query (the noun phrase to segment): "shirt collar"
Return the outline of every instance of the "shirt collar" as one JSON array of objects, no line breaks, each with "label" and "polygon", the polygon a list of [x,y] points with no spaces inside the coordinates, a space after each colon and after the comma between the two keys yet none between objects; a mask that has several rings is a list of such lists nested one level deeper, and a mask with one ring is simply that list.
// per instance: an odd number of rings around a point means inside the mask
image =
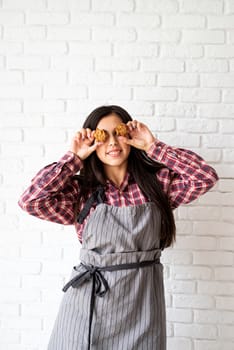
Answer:
[{"label": "shirt collar", "polygon": [[119,187],[116,186],[111,180],[107,180],[106,182],[107,188],[111,188],[111,187],[122,191],[126,190],[127,187],[132,180],[133,182],[133,179],[132,175],[128,172],[127,172],[124,177],[123,181]]}]

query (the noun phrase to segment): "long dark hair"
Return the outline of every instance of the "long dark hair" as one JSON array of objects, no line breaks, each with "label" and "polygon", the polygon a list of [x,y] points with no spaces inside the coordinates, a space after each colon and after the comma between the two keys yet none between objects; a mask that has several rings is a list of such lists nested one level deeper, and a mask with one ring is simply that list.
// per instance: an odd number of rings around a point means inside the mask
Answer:
[{"label": "long dark hair", "polygon": [[[128,160],[128,170],[145,196],[151,201],[155,203],[161,212],[162,223],[161,228],[161,248],[168,247],[175,241],[175,222],[171,207],[168,199],[155,175],[159,169],[160,170],[165,166],[148,158],[144,151],[131,147],[131,149]],[[102,163],[97,156],[95,151],[90,156],[83,161],[83,166],[77,178],[80,184],[80,190],[79,200],[86,200],[91,192],[95,191],[98,186],[105,185],[106,180]],[[122,121],[124,124],[132,120],[132,119],[128,112],[119,106],[113,105],[101,106],[92,111],[83,124],[83,128],[90,128],[91,130],[95,130],[100,120],[108,115],[113,114],[117,115]]]}]

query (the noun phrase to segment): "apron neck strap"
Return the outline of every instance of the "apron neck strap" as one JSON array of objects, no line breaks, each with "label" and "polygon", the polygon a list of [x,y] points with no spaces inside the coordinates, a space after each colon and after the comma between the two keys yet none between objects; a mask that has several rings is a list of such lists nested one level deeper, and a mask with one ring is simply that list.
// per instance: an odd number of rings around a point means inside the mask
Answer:
[{"label": "apron neck strap", "polygon": [[104,193],[105,195],[104,187],[100,185],[100,186],[97,187],[96,191],[92,193],[92,194],[88,199],[84,205],[83,209],[80,212],[77,218],[78,223],[81,224],[83,223],[89,212],[92,206],[95,204],[97,205],[104,202]]}]

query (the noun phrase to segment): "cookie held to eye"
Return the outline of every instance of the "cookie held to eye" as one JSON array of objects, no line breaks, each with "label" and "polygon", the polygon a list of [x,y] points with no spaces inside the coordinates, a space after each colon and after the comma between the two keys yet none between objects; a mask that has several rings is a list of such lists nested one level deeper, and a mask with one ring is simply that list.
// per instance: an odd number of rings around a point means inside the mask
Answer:
[{"label": "cookie held to eye", "polygon": [[126,136],[128,132],[128,130],[126,124],[122,123],[120,123],[115,129],[117,137],[118,136]]},{"label": "cookie held to eye", "polygon": [[97,142],[105,142],[106,138],[106,134],[105,130],[101,129],[99,129],[97,128],[94,133],[94,137]]}]

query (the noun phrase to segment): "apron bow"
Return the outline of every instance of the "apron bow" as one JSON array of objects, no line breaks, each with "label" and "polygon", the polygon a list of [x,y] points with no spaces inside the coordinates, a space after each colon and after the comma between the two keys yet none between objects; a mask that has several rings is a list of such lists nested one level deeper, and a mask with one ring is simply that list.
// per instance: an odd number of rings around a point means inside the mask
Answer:
[{"label": "apron bow", "polygon": [[98,267],[90,265],[87,265],[81,264],[86,270],[73,278],[63,287],[63,291],[65,292],[67,291],[69,287],[77,288],[82,284],[87,281],[88,281],[92,280],[93,284],[93,294],[96,296],[102,297],[106,294],[109,289],[109,286],[107,281],[103,275]]}]

